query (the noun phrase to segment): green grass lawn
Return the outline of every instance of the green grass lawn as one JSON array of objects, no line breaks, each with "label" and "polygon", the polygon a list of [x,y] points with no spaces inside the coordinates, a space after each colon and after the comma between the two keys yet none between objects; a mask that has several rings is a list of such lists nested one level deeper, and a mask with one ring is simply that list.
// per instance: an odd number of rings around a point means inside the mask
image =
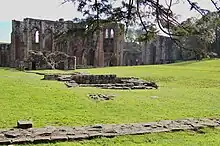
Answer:
[{"label": "green grass lawn", "polygon": [[[155,121],[165,119],[180,119],[188,117],[216,117],[220,118],[220,60],[207,60],[209,61],[188,62],[166,65],[144,66],[122,67],[115,67],[95,69],[85,69],[76,71],[87,72],[97,74],[105,74],[114,73],[120,76],[132,76],[139,77],[146,80],[157,82],[161,87],[157,90],[118,91],[98,89],[96,88],[67,88],[63,83],[55,81],[48,81],[40,80],[44,76],[21,72],[9,69],[0,68],[0,128],[7,128],[15,126],[17,120],[21,119],[32,120],[35,127],[48,126],[46,125],[59,126],[67,126],[86,125],[102,123],[123,123],[140,122]],[[128,136],[110,140],[106,139],[101,139],[87,144],[107,142],[111,144],[118,142],[122,144],[124,140],[130,142],[137,140],[142,144],[147,136],[153,139],[165,137],[165,139],[154,141],[160,143],[166,143],[166,138],[170,138],[174,137],[174,139],[185,138],[186,133],[173,134],[157,134],[132,137]],[[114,94],[118,97],[111,101],[95,102],[86,96],[90,93],[99,93]],[[218,130],[214,132],[209,132],[209,136],[214,135],[220,131]],[[204,135],[200,136],[198,134],[198,139],[205,140]],[[40,72],[62,72],[64,71],[42,71]],[[151,98],[156,95],[159,98]],[[189,142],[192,137],[188,136]]]}]

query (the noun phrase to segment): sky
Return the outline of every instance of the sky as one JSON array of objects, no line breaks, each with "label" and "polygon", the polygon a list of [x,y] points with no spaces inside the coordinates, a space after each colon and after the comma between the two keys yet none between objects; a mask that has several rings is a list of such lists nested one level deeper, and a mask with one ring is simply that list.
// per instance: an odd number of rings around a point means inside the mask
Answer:
[{"label": "sky", "polygon": [[[67,3],[63,5],[60,4],[65,0],[0,0],[0,42],[10,42],[11,25],[11,21],[14,20],[18,20],[22,21],[25,18],[37,18],[41,19],[58,20],[59,18],[63,18],[66,20],[71,20],[75,17],[82,17],[82,15],[78,12],[76,10],[73,3]],[[181,0],[180,4],[176,5],[172,8],[173,12],[181,16],[179,19],[182,21],[190,17],[198,17],[200,16],[197,12],[193,11],[189,11],[190,7],[187,2],[183,2],[187,0]],[[206,8],[210,10],[215,10],[214,6],[211,4],[211,0],[193,0],[198,2],[201,6],[201,7]],[[166,0],[162,0],[160,1],[164,1]]]}]

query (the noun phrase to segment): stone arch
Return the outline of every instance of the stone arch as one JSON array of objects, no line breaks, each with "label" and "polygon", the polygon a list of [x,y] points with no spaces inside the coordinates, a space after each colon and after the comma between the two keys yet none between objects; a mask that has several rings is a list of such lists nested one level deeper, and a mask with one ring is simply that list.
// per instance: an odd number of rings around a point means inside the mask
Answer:
[{"label": "stone arch", "polygon": [[37,30],[35,33],[34,37],[35,41],[35,43],[39,43],[39,37],[40,39],[39,35],[39,31]]},{"label": "stone arch", "polygon": [[40,41],[40,29],[38,27],[34,27],[31,29],[32,39],[32,43],[39,43]]},{"label": "stone arch", "polygon": [[114,38],[115,34],[114,29],[110,29],[110,38]]},{"label": "stone arch", "polygon": [[109,30],[107,29],[105,29],[105,33],[103,34],[105,34],[105,38],[109,38]]},{"label": "stone arch", "polygon": [[46,29],[44,33],[44,48],[47,52],[48,51],[52,52],[53,44],[53,33],[51,29]]},{"label": "stone arch", "polygon": [[36,27],[31,30],[32,38],[32,50],[40,50],[40,40],[41,34],[38,28]]}]

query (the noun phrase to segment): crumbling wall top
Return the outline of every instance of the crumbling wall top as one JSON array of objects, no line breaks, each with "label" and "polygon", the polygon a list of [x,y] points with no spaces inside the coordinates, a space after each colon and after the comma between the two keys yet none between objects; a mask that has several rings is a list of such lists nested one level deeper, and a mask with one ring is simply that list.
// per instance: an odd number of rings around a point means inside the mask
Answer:
[{"label": "crumbling wall top", "polygon": [[1,43],[0,41],[0,51],[3,50],[9,50],[10,48],[10,43]]}]

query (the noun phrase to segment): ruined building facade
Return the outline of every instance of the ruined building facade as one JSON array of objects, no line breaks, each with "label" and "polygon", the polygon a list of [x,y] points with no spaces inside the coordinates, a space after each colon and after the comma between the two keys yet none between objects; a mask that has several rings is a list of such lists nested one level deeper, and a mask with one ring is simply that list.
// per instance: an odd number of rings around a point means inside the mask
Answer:
[{"label": "ruined building facade", "polygon": [[[176,44],[170,37],[162,36],[157,36],[156,38],[147,43],[143,43],[142,46],[142,64],[162,64],[173,63],[177,61],[181,61],[192,60],[196,59],[197,56],[196,56],[195,52],[181,48],[178,46]],[[193,38],[187,38],[190,40]]]},{"label": "ruined building facade", "polygon": [[100,31],[93,33],[86,33],[86,26],[78,23],[74,23],[71,21],[64,21],[62,18],[58,21],[41,20],[35,19],[27,18],[22,21],[13,20],[12,23],[11,44],[7,54],[8,58],[7,66],[14,67],[22,67],[26,69],[47,69],[51,68],[64,69],[73,69],[75,64],[75,60],[78,66],[92,66],[97,67],[112,66],[123,65],[123,56],[124,34],[123,25],[114,23],[102,24]]},{"label": "ruined building facade", "polygon": [[[201,54],[195,52],[193,47],[199,48],[200,44],[197,44],[198,39],[192,36],[187,38],[187,47],[192,48],[192,50],[188,49],[181,48],[178,46],[176,44],[170,37],[162,36],[157,36],[157,37],[149,42],[145,43],[142,44],[142,64],[162,64],[173,63],[179,61],[183,61],[200,59],[202,58]],[[216,41],[212,44],[210,49],[208,51],[205,57],[220,57],[220,46],[219,48],[220,41],[217,36]]]},{"label": "ruined building facade", "polygon": [[176,47],[174,43],[169,37],[161,36],[157,36],[156,38],[147,43],[142,45],[142,63],[145,64],[162,64],[176,61],[177,60],[181,60],[182,58],[181,54],[181,50],[177,47]]},{"label": "ruined building facade", "polygon": [[10,44],[6,43],[0,43],[0,67],[6,67],[10,66]]},{"label": "ruined building facade", "polygon": [[[110,23],[101,23],[101,28],[93,33],[86,31],[88,26],[77,23],[73,23],[73,21],[65,21],[61,19],[58,21],[42,20],[27,18],[22,21],[13,20],[12,23],[11,44],[4,44],[0,43],[0,67],[12,67],[26,69],[74,69],[76,66],[81,67],[94,67],[117,66],[125,65],[156,64],[161,64],[172,63],[178,61],[195,59],[195,52],[184,50],[177,46],[170,37],[158,36],[149,42],[140,44],[128,42],[125,42],[124,33],[124,27],[122,24]],[[217,35],[216,41],[213,45],[214,50],[210,50],[217,54],[219,58],[220,55],[220,35]]]}]

